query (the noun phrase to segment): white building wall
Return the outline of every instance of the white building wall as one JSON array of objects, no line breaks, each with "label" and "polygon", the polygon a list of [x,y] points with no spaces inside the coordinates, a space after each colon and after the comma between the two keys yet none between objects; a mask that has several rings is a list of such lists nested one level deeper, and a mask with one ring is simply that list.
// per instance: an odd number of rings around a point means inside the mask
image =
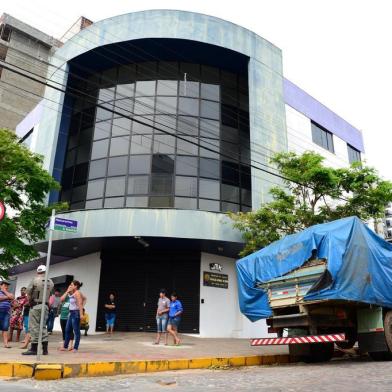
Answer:
[{"label": "white building wall", "polygon": [[313,151],[325,157],[325,165],[337,168],[346,167],[349,165],[347,143],[333,134],[334,153],[331,152],[319,146],[312,141],[311,120],[307,117],[286,104],[286,119],[288,138],[288,147],[289,151],[293,151],[300,154],[306,151]]},{"label": "white building wall", "polygon": [[[200,299],[205,301],[200,304],[200,337],[225,337],[240,338],[263,337],[268,335],[265,320],[261,320],[254,323],[250,322],[240,311],[239,307],[236,271],[235,266],[235,259],[220,256],[202,252],[201,257],[200,288]],[[219,263],[223,268],[221,273],[228,275],[228,289],[203,286],[203,271],[210,271],[209,263]]]},{"label": "white building wall", "polygon": [[[95,329],[97,313],[99,284],[100,280],[101,263],[100,254],[98,253],[94,253],[64,262],[56,264],[50,267],[49,274],[50,278],[58,276],[69,275],[73,275],[75,279],[80,281],[84,284],[81,289],[82,293],[87,297],[87,302],[85,308],[90,317],[91,334],[95,333]],[[36,275],[36,270],[17,274],[16,293],[20,292],[21,287],[27,287],[31,280]],[[60,331],[59,318],[56,318],[54,329]]]}]

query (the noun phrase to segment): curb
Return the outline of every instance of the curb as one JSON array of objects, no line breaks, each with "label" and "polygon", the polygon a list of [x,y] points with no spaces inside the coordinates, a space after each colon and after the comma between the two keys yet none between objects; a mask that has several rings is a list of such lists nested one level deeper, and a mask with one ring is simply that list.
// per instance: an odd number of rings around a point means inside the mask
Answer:
[{"label": "curb", "polygon": [[96,362],[76,364],[45,363],[0,363],[0,377],[33,378],[40,380],[52,380],[75,377],[92,377],[155,372],[177,370],[200,369],[227,367],[253,366],[283,364],[297,362],[297,358],[290,358],[289,354],[282,355],[265,355],[224,357],[220,358],[215,357],[186,359],[162,360],[142,360],[110,362]]}]

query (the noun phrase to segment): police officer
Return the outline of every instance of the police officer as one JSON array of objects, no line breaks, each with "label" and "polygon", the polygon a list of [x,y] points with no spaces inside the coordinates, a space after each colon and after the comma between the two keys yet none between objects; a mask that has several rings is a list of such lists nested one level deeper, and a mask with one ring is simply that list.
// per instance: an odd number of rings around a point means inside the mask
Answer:
[{"label": "police officer", "polygon": [[27,289],[27,294],[30,302],[29,325],[29,331],[31,335],[31,347],[28,351],[21,353],[24,355],[37,355],[38,342],[42,304],[44,301],[45,305],[45,312],[42,336],[42,351],[43,355],[48,355],[48,335],[46,327],[46,324],[48,316],[48,305],[49,297],[54,286],[52,280],[48,278],[47,287],[46,298],[43,298],[45,281],[46,265],[40,265],[37,269],[37,274],[30,283]]}]

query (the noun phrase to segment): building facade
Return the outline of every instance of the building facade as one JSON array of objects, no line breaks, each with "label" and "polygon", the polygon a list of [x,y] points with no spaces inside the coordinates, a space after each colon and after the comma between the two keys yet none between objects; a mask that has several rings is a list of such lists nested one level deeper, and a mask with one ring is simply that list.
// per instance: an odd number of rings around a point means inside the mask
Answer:
[{"label": "building facade", "polygon": [[[54,233],[53,252],[55,256],[50,275],[62,289],[73,278],[83,281],[91,323],[99,331],[104,328],[104,302],[111,291],[117,296],[119,315],[117,329],[127,331],[154,331],[157,296],[160,288],[177,291],[185,309],[181,330],[207,337],[245,337],[267,334],[264,322],[251,323],[239,313],[235,261],[242,244],[241,234],[233,229],[225,212],[256,209],[269,199],[269,189],[280,183],[269,167],[269,161],[275,152],[314,150],[323,154],[331,165],[346,166],[364,153],[362,133],[282,76],[282,52],[274,45],[246,29],[215,17],[181,11],[153,10],[122,15],[95,23],[71,38],[56,53],[51,62],[57,69],[55,76],[62,88],[45,90],[45,107],[25,118],[18,128],[20,137],[34,127],[30,147],[45,157],[44,165],[62,185],[61,192],[50,194],[50,201],[67,201],[71,210],[60,216],[78,221],[78,233]],[[39,260],[13,268],[18,288],[26,284]],[[43,252],[48,244],[44,241],[36,246]]]},{"label": "building facade", "polygon": [[[39,77],[46,77],[48,67],[47,63],[55,48],[60,46],[60,42],[46,34],[7,14],[2,14],[0,18],[0,61],[5,61],[7,66],[15,66],[23,68]],[[43,85],[34,81],[21,77],[7,69],[3,68],[0,62],[0,128],[7,128],[14,130],[22,120],[40,101],[45,89]]]}]

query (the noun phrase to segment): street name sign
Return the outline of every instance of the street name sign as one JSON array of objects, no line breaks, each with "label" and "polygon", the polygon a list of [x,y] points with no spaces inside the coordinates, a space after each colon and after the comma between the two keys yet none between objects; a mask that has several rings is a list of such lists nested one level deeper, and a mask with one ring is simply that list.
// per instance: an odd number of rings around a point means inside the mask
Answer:
[{"label": "street name sign", "polygon": [[69,232],[73,232],[73,233],[77,232],[78,222],[79,221],[55,217],[54,226],[54,230],[59,231]]}]

